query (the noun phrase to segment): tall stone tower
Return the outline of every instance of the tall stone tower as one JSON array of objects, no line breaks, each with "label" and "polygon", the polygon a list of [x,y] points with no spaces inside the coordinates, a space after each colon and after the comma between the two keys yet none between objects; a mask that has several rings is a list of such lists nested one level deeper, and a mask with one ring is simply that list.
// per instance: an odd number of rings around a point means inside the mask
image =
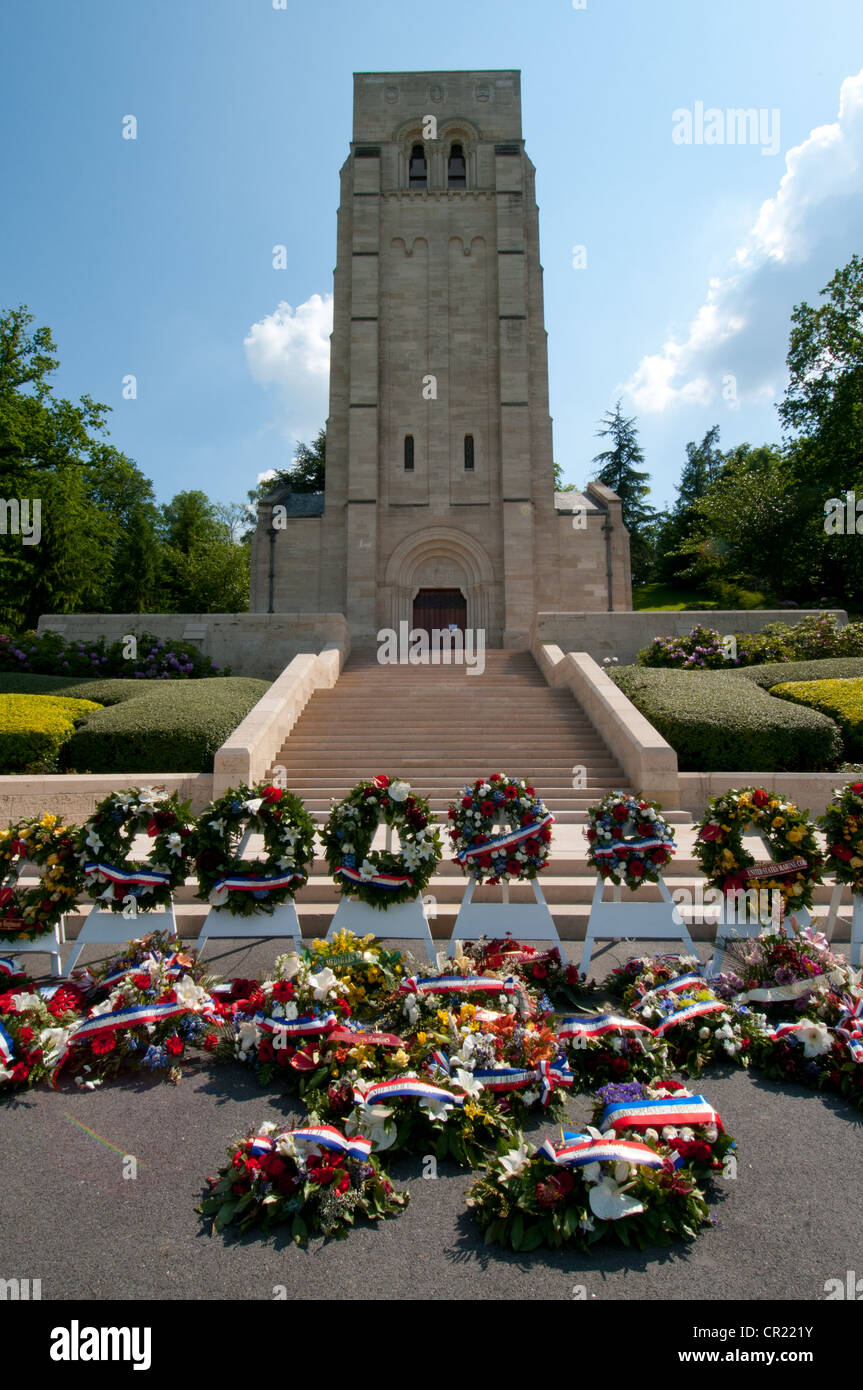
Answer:
[{"label": "tall stone tower", "polygon": [[[581,493],[555,493],[534,168],[523,147],[519,71],[355,74],[352,150],[341,171],[324,495],[275,494],[261,505],[253,559],[253,610],[284,612],[343,612],[357,644],[372,642],[381,627],[458,625],[485,629],[489,646],[528,646],[536,612],[631,607],[628,540],[615,494],[595,483]],[[282,529],[272,531],[272,506],[282,506]]]}]

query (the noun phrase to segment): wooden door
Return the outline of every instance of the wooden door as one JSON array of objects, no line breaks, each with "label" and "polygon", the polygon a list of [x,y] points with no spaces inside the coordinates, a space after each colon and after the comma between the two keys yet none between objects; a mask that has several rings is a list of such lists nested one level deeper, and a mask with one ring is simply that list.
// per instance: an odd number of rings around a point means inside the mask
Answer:
[{"label": "wooden door", "polygon": [[446,629],[454,624],[463,634],[466,624],[466,600],[460,589],[421,589],[414,600],[413,609],[413,628],[421,630]]}]

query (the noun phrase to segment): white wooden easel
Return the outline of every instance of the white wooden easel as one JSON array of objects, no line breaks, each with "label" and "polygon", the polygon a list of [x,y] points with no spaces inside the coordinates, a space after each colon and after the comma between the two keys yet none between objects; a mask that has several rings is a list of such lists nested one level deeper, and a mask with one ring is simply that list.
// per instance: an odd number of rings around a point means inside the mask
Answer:
[{"label": "white wooden easel", "polygon": [[[326,936],[327,942],[340,931],[346,930],[360,936],[371,933],[380,938],[400,940],[419,940],[424,941],[429,961],[435,963],[437,958],[421,895],[409,901],[395,904],[382,911],[347,895],[342,895]],[[392,853],[392,827],[387,826],[385,837],[386,853]],[[379,929],[384,922],[386,926],[386,933]]]},{"label": "white wooden easel", "polygon": [[53,978],[61,978],[63,974],[60,953],[60,944],[65,941],[64,921],[61,917],[61,922],[49,931],[34,940],[24,940],[8,941],[8,947],[11,954],[17,955],[21,953],[36,952],[49,954],[51,962],[51,973]]},{"label": "white wooden easel", "polygon": [[[285,902],[276,906],[272,914],[258,913],[241,916],[224,907],[211,907],[204,920],[195,947],[199,961],[209,938],[220,939],[232,938],[241,939],[292,938],[298,952],[303,948],[302,935],[296,907],[292,897]],[[247,829],[238,847],[237,857],[241,857],[247,847],[253,833],[252,829]]]},{"label": "white wooden easel", "polygon": [[663,877],[659,875],[657,885],[662,899],[660,903],[639,901],[623,903],[622,898],[622,885],[612,883],[612,901],[605,901],[603,897],[605,882],[598,873],[579,970],[586,975],[595,942],[601,940],[679,940],[684,942],[689,952],[697,958],[697,952],[685,922],[671,896]]},{"label": "white wooden easel", "polygon": [[[724,896],[716,922],[716,932],[713,956],[707,973],[712,976],[720,971],[726,941],[751,939],[760,936],[770,924],[772,918],[765,918],[760,914],[754,917],[745,913],[743,922],[739,921],[740,914],[736,907],[729,913],[728,899]],[[784,933],[791,938],[797,930],[806,928],[812,920],[811,914],[805,906],[786,916]],[[760,850],[770,854],[770,847],[762,836],[756,832],[742,835],[743,847],[753,854]],[[740,890],[744,896],[743,900],[748,902],[748,894],[752,885]],[[775,924],[777,930],[779,925],[777,917]]]},{"label": "white wooden easel", "polygon": [[[863,949],[863,896],[852,891],[852,917],[850,943],[850,963],[858,969],[861,964],[861,949]],[[843,889],[847,885],[837,882],[834,886],[824,927],[825,934],[830,942],[837,922]]]},{"label": "white wooden easel", "polygon": [[66,964],[67,975],[73,969],[85,945],[123,945],[141,933],[141,921],[146,922],[146,932],[166,930],[176,939],[177,930],[172,897],[167,907],[138,911],[129,916],[102,908],[98,902],[93,903],[81,927],[70,956]]},{"label": "white wooden easel", "polygon": [[506,882],[501,884],[502,904],[477,904],[472,901],[478,882],[472,873],[466,887],[449,943],[449,954],[457,941],[510,936],[517,940],[536,941],[552,941],[562,953],[560,938],[537,877],[528,881],[535,897],[535,903],[513,903],[510,899],[510,885]]}]

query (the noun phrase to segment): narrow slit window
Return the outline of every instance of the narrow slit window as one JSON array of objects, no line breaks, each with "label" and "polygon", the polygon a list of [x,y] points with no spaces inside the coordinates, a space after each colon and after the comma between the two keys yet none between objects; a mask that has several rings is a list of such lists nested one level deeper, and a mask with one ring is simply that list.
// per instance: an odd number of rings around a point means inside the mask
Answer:
[{"label": "narrow slit window", "polygon": [[475,464],[474,443],[474,439],[472,435],[466,435],[464,441],[464,465],[465,471],[474,471]]},{"label": "narrow slit window", "polygon": [[414,471],[414,439],[412,435],[406,435],[404,442],[404,471],[409,472]]},{"label": "narrow slit window", "polygon": [[450,189],[466,188],[466,164],[463,147],[460,143],[456,143],[451,146],[448,164],[448,185]]},{"label": "narrow slit window", "polygon": [[409,168],[409,187],[414,188],[427,188],[427,164],[425,152],[423,145],[417,144],[412,147]]}]

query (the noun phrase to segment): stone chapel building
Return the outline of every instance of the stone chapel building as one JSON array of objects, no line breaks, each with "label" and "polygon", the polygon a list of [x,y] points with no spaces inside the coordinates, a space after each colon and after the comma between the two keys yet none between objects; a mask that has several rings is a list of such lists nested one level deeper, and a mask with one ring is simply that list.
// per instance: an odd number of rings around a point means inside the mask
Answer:
[{"label": "stone chapel building", "polygon": [[355,645],[373,644],[380,628],[458,626],[485,630],[488,646],[528,647],[537,612],[630,610],[629,544],[618,496],[598,482],[588,483],[585,493],[555,492],[535,177],[523,140],[519,71],[355,73],[353,141],[341,172],[324,494],[275,493],[261,503],[252,552],[252,613],[344,613]]}]

